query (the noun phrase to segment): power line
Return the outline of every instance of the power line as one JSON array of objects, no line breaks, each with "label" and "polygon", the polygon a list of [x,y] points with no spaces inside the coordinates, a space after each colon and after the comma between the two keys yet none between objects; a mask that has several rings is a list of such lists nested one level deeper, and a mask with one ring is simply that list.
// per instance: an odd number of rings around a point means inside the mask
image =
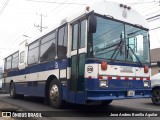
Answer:
[{"label": "power line", "polygon": [[58,5],[58,6],[49,12],[49,13],[53,11],[55,12],[55,10],[56,10],[67,2],[69,0],[65,0],[63,3],[63,4]]},{"label": "power line", "polygon": [[[160,1],[154,1],[156,0],[152,1],[154,0],[150,1],[146,0],[148,1],[144,0],[140,1],[142,2],[136,2],[135,4],[131,3],[129,4],[133,4],[130,6],[135,6],[133,7],[139,11],[141,11],[141,13],[144,12],[146,12],[146,9],[149,10],[155,9],[155,7],[159,7],[159,3]],[[142,5],[142,3],[145,4],[145,8],[144,5]],[[158,4],[158,5],[157,6],[157,4]]]},{"label": "power line", "polygon": [[146,19],[147,21],[151,21],[156,20],[160,18],[160,14],[153,16]]},{"label": "power line", "polygon": [[[23,36],[19,36],[19,30],[14,33],[9,39],[12,39],[8,46],[11,46],[13,43],[20,41],[21,39],[18,39]],[[33,30],[33,28],[31,28],[32,29],[29,33],[32,33],[31,31]],[[57,8],[62,5],[60,5],[58,7],[55,7]],[[26,32],[22,34],[26,34]],[[13,39],[13,37],[16,39]],[[16,36],[16,38],[14,36]],[[22,26],[20,28],[21,28]],[[65,1],[66,2],[66,1]],[[55,9],[54,9],[55,10]],[[18,34],[17,33],[18,33]],[[12,37],[13,36],[13,37]]]},{"label": "power line", "polygon": [[9,0],[6,0],[6,1],[3,6],[1,10],[0,11],[0,16],[8,4],[9,2]]},{"label": "power line", "polygon": [[62,4],[71,4],[82,5],[86,5],[88,4],[75,3],[70,3],[58,2],[46,1],[33,0],[25,0],[27,1],[34,2],[38,2],[49,3]]},{"label": "power line", "polygon": [[143,0],[145,2],[141,2],[129,3],[131,4],[135,5],[133,4],[138,4],[151,3],[160,3],[160,1],[156,1],[156,0],[148,2],[147,2]]},{"label": "power line", "polygon": [[1,4],[5,4],[2,2],[0,2]]},{"label": "power line", "polygon": [[150,10],[157,8],[155,7],[159,7],[159,6],[155,4],[151,4],[153,5],[145,6],[146,7],[138,10],[142,13],[148,11],[152,11]]},{"label": "power line", "polygon": [[156,5],[157,5],[157,3],[153,3],[153,2],[149,4],[145,4],[145,8],[144,5],[140,4],[139,3],[140,7],[138,9],[139,11],[144,10],[147,8],[150,8],[152,5],[152,7]]},{"label": "power line", "polygon": [[160,12],[160,10],[156,10],[158,11],[155,11],[144,16],[154,15],[153,14]]},{"label": "power line", "polygon": [[150,31],[158,29],[160,29],[160,27],[155,27],[157,28],[150,29]]},{"label": "power line", "polygon": [[153,1],[149,2],[144,2],[132,3],[129,4],[139,4],[150,3],[156,3]]},{"label": "power line", "polygon": [[17,49],[15,48],[0,48],[1,49]]}]

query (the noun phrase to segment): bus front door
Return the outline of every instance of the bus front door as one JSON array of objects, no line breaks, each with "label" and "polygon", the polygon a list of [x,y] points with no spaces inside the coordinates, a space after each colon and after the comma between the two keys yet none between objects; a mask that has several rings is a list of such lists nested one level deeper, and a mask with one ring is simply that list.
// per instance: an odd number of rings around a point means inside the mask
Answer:
[{"label": "bus front door", "polygon": [[86,31],[87,25],[86,27],[87,21],[85,20],[81,20],[72,25],[72,48],[71,55],[71,73],[70,84],[69,101],[73,103],[82,103],[84,99],[84,70],[85,66],[86,48]]}]

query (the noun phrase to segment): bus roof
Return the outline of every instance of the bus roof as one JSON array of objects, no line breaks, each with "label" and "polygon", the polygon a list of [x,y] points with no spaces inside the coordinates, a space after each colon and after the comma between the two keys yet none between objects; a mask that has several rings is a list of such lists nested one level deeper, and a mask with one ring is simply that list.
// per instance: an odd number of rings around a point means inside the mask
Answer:
[{"label": "bus roof", "polygon": [[87,10],[84,8],[83,9],[81,13],[82,14],[77,14],[71,17],[67,18],[69,23],[70,22],[72,21],[78,17],[88,12],[94,11],[94,12],[99,14],[102,15],[110,17],[116,20],[117,20],[131,24],[139,26],[142,26],[144,28],[149,29],[149,27],[148,23],[144,17],[139,13],[135,10],[133,9],[129,6],[122,4],[113,2],[105,1],[103,0],[103,1],[95,3],[95,4],[88,6],[86,7],[89,7],[89,11],[85,11]]}]

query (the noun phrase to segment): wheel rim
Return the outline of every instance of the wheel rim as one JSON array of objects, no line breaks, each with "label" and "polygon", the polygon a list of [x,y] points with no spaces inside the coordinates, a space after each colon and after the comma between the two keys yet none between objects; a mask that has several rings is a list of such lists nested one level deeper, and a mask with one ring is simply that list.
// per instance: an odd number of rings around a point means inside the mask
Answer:
[{"label": "wheel rim", "polygon": [[152,98],[154,103],[159,104],[160,104],[160,90],[154,90],[152,93],[153,98],[152,96]]},{"label": "wheel rim", "polygon": [[57,85],[53,85],[50,90],[50,98],[53,102],[57,102],[59,97],[59,90]]}]

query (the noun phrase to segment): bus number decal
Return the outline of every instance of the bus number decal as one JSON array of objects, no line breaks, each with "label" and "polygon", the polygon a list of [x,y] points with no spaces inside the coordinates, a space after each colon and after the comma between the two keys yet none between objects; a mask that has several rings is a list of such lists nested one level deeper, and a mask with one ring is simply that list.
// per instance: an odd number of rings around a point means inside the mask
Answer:
[{"label": "bus number decal", "polygon": [[55,62],[55,68],[58,68],[58,62]]},{"label": "bus number decal", "polygon": [[92,66],[88,66],[87,68],[87,72],[90,73],[94,72],[93,71],[93,67]]}]

